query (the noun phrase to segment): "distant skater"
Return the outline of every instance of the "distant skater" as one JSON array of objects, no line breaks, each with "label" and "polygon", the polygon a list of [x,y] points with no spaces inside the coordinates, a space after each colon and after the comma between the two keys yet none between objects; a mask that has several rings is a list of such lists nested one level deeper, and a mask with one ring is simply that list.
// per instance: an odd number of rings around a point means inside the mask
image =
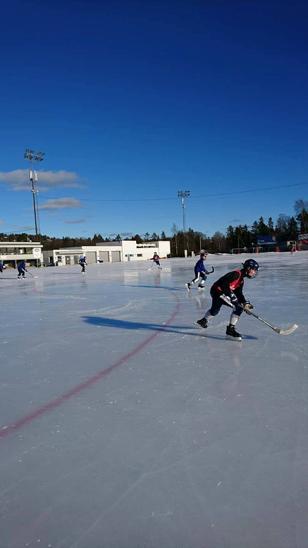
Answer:
[{"label": "distant skater", "polygon": [[155,262],[156,266],[160,269],[162,268],[160,264],[160,258],[158,254],[156,253],[155,252],[153,256],[150,260],[154,261],[153,262],[153,266]]},{"label": "distant skater", "polygon": [[290,246],[290,251],[291,255],[297,251],[296,246],[296,244],[294,244]]},{"label": "distant skater", "polygon": [[0,273],[2,273],[5,268],[5,265],[4,265],[2,260],[0,260]]},{"label": "distant skater", "polygon": [[204,317],[196,322],[201,328],[207,328],[210,320],[219,313],[222,305],[230,306],[233,310],[230,317],[230,322],[226,329],[227,336],[236,340],[241,340],[241,335],[235,330],[235,326],[244,310],[248,311],[252,309],[253,305],[246,299],[243,293],[244,278],[254,278],[259,270],[259,265],[254,259],[248,259],[243,264],[242,268],[229,272],[217,280],[212,286],[210,291],[212,299],[212,304],[210,309],[205,313]]},{"label": "distant skater", "polygon": [[204,262],[206,259],[208,254],[207,251],[201,250],[200,253],[200,257],[198,261],[196,263],[194,269],[194,278],[189,282],[185,284],[186,288],[190,290],[192,285],[198,283],[198,288],[204,288],[206,279],[207,279],[207,275],[208,275],[214,272],[213,266],[211,271],[207,271],[205,267]]},{"label": "distant skater", "polygon": [[87,264],[86,255],[84,254],[82,254],[79,259],[79,263],[81,267],[81,272],[84,273],[85,273],[85,267]]},{"label": "distant skater", "polygon": [[18,262],[18,267],[17,265],[18,271],[18,278],[24,278],[27,270],[26,269],[26,264],[24,260],[22,260]]}]

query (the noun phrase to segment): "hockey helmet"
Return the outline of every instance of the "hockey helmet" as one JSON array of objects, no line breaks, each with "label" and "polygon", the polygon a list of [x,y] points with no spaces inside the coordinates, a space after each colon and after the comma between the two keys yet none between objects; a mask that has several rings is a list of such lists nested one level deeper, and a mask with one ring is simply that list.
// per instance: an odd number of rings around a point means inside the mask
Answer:
[{"label": "hockey helmet", "polygon": [[246,274],[248,274],[250,270],[254,270],[256,275],[257,271],[258,273],[259,266],[258,262],[253,259],[248,259],[243,263],[243,267]]}]

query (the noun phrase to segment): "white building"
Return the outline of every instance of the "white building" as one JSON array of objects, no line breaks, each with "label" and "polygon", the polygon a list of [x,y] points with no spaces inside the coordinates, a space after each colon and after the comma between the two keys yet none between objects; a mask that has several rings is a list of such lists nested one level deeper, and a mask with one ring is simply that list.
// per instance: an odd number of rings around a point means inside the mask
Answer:
[{"label": "white building", "polygon": [[28,265],[33,265],[38,266],[43,263],[43,255],[42,251],[43,245],[39,242],[33,242],[29,241],[25,242],[7,241],[0,241],[0,260],[2,260],[4,264],[11,265],[15,267],[19,260],[25,260]]},{"label": "white building", "polygon": [[153,257],[156,252],[161,258],[165,258],[170,255],[170,241],[145,242],[139,245],[135,240],[121,240],[123,241],[101,242],[95,246],[84,246],[69,248],[60,248],[47,251],[43,251],[44,261],[45,266],[50,265],[62,266],[67,265],[78,264],[80,255],[85,254],[87,258],[87,263],[91,264],[103,262],[122,262],[140,260],[147,260]]}]

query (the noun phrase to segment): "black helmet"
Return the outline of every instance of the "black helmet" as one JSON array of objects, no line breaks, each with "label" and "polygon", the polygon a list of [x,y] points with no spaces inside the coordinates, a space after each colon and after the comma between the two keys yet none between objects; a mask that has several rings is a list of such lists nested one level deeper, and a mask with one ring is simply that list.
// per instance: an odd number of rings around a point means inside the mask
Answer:
[{"label": "black helmet", "polygon": [[249,269],[252,269],[256,271],[258,271],[259,267],[259,264],[253,259],[248,259],[243,263],[243,267],[246,273]]}]

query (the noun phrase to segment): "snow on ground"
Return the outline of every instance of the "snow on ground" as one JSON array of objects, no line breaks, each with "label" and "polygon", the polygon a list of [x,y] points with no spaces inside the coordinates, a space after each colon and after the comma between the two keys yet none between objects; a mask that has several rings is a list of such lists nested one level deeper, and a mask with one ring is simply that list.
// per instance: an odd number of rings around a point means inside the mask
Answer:
[{"label": "snow on ground", "polygon": [[285,327],[295,322],[300,326],[291,336],[280,336],[254,318],[243,314],[237,328],[247,337],[241,342],[225,340],[225,331],[229,313],[225,307],[205,331],[193,326],[210,304],[209,286],[221,275],[241,263],[248,256],[210,255],[206,264],[215,266],[215,273],[209,276],[205,290],[186,291],[184,284],[193,277],[194,259],[162,260],[163,270],[150,269],[149,262],[92,265],[83,276],[79,266],[36,269],[24,280],[16,280],[16,271],[7,270],[0,274],[1,315],[0,432],[0,548],[44,547],[68,548],[308,548],[308,402],[308,339],[307,334],[308,252],[293,253],[274,253],[255,256],[262,266],[255,280],[246,280],[244,294],[255,304],[255,312],[274,325]]}]

